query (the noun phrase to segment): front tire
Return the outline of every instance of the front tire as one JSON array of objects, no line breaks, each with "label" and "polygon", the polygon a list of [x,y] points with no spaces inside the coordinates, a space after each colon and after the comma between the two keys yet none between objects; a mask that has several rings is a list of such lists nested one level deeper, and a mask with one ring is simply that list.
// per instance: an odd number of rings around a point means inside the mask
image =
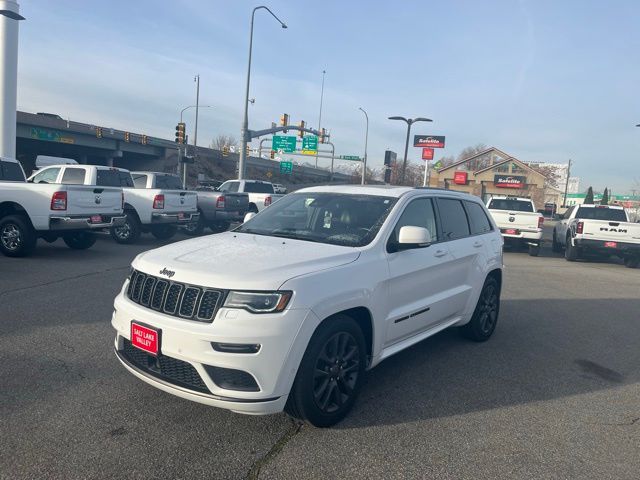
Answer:
[{"label": "front tire", "polygon": [[167,240],[171,238],[175,235],[177,231],[177,227],[173,225],[155,225],[151,227],[151,232],[154,237],[159,240]]},{"label": "front tire", "polygon": [[95,244],[96,240],[96,236],[92,232],[87,232],[81,231],[65,234],[63,238],[64,243],[70,248],[76,250],[85,250],[89,248]]},{"label": "front tire", "polygon": [[116,227],[111,227],[110,232],[113,239],[120,244],[133,244],[139,239],[141,232],[141,227],[140,222],[136,214],[131,211],[125,211],[125,221],[124,225]]},{"label": "front tire", "polygon": [[345,315],[338,315],[322,323],[312,337],[300,365],[285,408],[291,416],[317,427],[329,427],[341,421],[348,413],[352,407],[361,387],[366,363],[366,347],[363,333],[356,321]]},{"label": "front tire", "polygon": [[540,245],[529,245],[528,252],[529,255],[535,257],[536,257],[539,255],[540,249]]},{"label": "front tire", "polygon": [[10,215],[0,220],[0,250],[5,256],[12,257],[22,257],[27,256],[32,253],[36,246],[37,240],[37,236],[29,222],[25,217],[18,215]]},{"label": "front tire", "polygon": [[562,251],[562,247],[560,243],[557,240],[556,234],[556,230],[554,228],[553,232],[552,241],[552,251],[556,253],[560,253]]},{"label": "front tire", "polygon": [[572,237],[568,234],[566,238],[565,255],[565,260],[573,262],[577,260],[579,256],[578,252],[578,248],[572,245],[571,238]]},{"label": "front tire", "polygon": [[623,259],[625,267],[630,268],[637,268],[640,264],[640,257],[636,257],[628,256]]},{"label": "front tire", "polygon": [[500,286],[495,277],[491,276],[486,279],[471,320],[465,325],[460,328],[462,334],[466,337],[477,342],[483,342],[489,339],[495,330],[499,314],[500,302]]}]

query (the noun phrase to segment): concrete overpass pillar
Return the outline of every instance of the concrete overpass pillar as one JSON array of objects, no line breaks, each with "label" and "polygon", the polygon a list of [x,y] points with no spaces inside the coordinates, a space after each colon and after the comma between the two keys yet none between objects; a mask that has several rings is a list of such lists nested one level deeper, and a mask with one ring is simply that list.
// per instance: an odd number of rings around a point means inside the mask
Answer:
[{"label": "concrete overpass pillar", "polygon": [[13,0],[0,0],[0,90],[2,97],[2,104],[0,108],[0,155],[13,158],[16,156],[17,86],[18,39],[18,22],[25,19],[19,13],[19,4]]}]

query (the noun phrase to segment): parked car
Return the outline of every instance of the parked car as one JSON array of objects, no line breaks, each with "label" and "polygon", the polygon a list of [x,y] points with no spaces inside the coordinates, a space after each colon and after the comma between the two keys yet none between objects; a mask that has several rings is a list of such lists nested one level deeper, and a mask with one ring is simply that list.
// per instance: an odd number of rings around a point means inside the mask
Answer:
[{"label": "parked car", "polygon": [[245,214],[248,208],[249,200],[248,194],[244,193],[240,193],[220,192],[215,189],[206,187],[196,188],[199,218],[196,222],[192,222],[184,227],[184,233],[191,235],[200,235],[206,227],[215,233],[226,231],[230,226],[232,222],[242,222]]},{"label": "parked car", "polygon": [[98,188],[79,185],[60,185],[57,181],[58,172],[51,170],[40,177],[38,182],[27,183],[23,169],[17,160],[2,157],[0,161],[0,251],[6,256],[19,257],[28,255],[35,249],[38,237],[50,243],[60,238],[72,249],[88,249],[96,242],[93,230],[106,228],[124,223],[122,189],[118,187],[104,187]]},{"label": "parked car", "polygon": [[286,410],[292,415],[317,426],[327,427],[341,420],[351,408],[360,389],[365,372],[387,358],[449,327],[458,326],[463,334],[475,341],[489,340],[498,319],[502,278],[502,238],[481,200],[460,192],[402,187],[327,186],[307,188],[288,195],[232,231],[183,241],[142,253],[133,260],[132,269],[114,303],[115,353],[128,372],[160,389],[186,399],[243,413],[264,414]]},{"label": "parked car", "polygon": [[591,205],[577,205],[569,208],[555,227],[553,231],[553,249],[556,253],[564,250],[567,261],[574,261],[588,254],[603,255],[616,255],[623,259],[625,267],[636,268],[640,265],[640,224],[629,222],[627,214],[623,207],[617,206]]},{"label": "parked car", "polygon": [[273,183],[256,180],[228,180],[219,187],[219,191],[226,193],[231,193],[240,192],[249,194],[249,201],[248,212],[257,213],[285,195],[275,193]]},{"label": "parked car", "polygon": [[543,228],[544,216],[536,210],[532,199],[507,196],[494,196],[487,203],[487,207],[490,213],[504,238],[505,243],[520,246],[527,246],[529,255],[534,256],[538,256],[541,247],[543,243]]},{"label": "parked car", "polygon": [[281,184],[273,184],[274,192],[274,193],[279,194],[285,194],[287,193],[287,189]]}]

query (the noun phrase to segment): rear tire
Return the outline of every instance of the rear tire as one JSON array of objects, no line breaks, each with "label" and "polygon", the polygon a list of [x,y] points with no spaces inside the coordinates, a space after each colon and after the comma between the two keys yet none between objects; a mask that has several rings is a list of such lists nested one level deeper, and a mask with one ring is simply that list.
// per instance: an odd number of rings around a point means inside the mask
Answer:
[{"label": "rear tire", "polygon": [[167,240],[173,237],[176,233],[178,229],[175,225],[155,225],[151,227],[151,232],[154,237],[159,240]]},{"label": "rear tire", "polygon": [[570,234],[568,234],[566,238],[565,255],[565,259],[572,262],[576,261],[579,257],[578,248],[572,245],[571,238]]},{"label": "rear tire", "polygon": [[210,230],[214,233],[220,233],[224,232],[228,230],[230,226],[230,222],[217,222],[209,225]]},{"label": "rear tire", "polygon": [[486,279],[471,320],[465,325],[460,328],[461,333],[466,337],[477,342],[483,342],[489,339],[494,331],[498,320],[500,305],[500,285],[494,276],[490,276]]},{"label": "rear tire", "polygon": [[556,230],[554,228],[553,232],[552,241],[552,251],[556,253],[560,253],[562,250],[562,246],[557,240],[556,234]]},{"label": "rear tire", "polygon": [[79,232],[68,233],[63,236],[63,240],[66,245],[70,248],[76,250],[85,250],[89,248],[94,245],[97,239],[94,233],[81,231]]},{"label": "rear tire", "polygon": [[201,211],[199,211],[199,216],[197,222],[193,222],[188,224],[183,227],[183,232],[190,236],[197,236],[202,234],[204,230],[205,226],[205,220],[203,215]]},{"label": "rear tire", "polygon": [[25,257],[32,253],[36,246],[37,240],[37,236],[28,219],[20,215],[11,215],[0,219],[0,250],[5,256],[12,257]]},{"label": "rear tire", "polygon": [[298,369],[285,409],[293,417],[317,427],[329,427],[341,421],[348,413],[352,407],[361,387],[365,369],[366,357],[366,347],[363,333],[356,321],[345,315],[337,315],[319,326],[311,339]]},{"label": "rear tire", "polygon": [[623,259],[625,267],[630,268],[637,268],[640,264],[640,257],[636,257],[628,256]]},{"label": "rear tire", "polygon": [[540,245],[529,245],[528,252],[529,255],[535,257],[536,257],[539,255],[540,249]]},{"label": "rear tire", "polygon": [[252,203],[248,205],[247,212],[248,213],[258,213],[258,209],[256,205]]},{"label": "rear tire", "polygon": [[118,227],[111,227],[110,232],[113,239],[120,244],[133,244],[139,239],[141,232],[141,224],[136,214],[132,211],[125,211],[125,224]]}]

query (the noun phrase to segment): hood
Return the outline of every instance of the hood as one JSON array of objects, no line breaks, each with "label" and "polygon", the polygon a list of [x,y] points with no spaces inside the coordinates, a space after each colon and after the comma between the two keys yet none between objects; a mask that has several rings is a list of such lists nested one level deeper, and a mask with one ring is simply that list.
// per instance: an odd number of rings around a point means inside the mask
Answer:
[{"label": "hood", "polygon": [[174,273],[170,280],[198,285],[226,289],[261,290],[276,290],[286,281],[294,277],[351,263],[359,257],[360,251],[354,248],[283,238],[231,232],[227,232],[175,243],[140,254],[133,262],[133,267],[146,273],[161,277],[160,271],[165,269]]}]

